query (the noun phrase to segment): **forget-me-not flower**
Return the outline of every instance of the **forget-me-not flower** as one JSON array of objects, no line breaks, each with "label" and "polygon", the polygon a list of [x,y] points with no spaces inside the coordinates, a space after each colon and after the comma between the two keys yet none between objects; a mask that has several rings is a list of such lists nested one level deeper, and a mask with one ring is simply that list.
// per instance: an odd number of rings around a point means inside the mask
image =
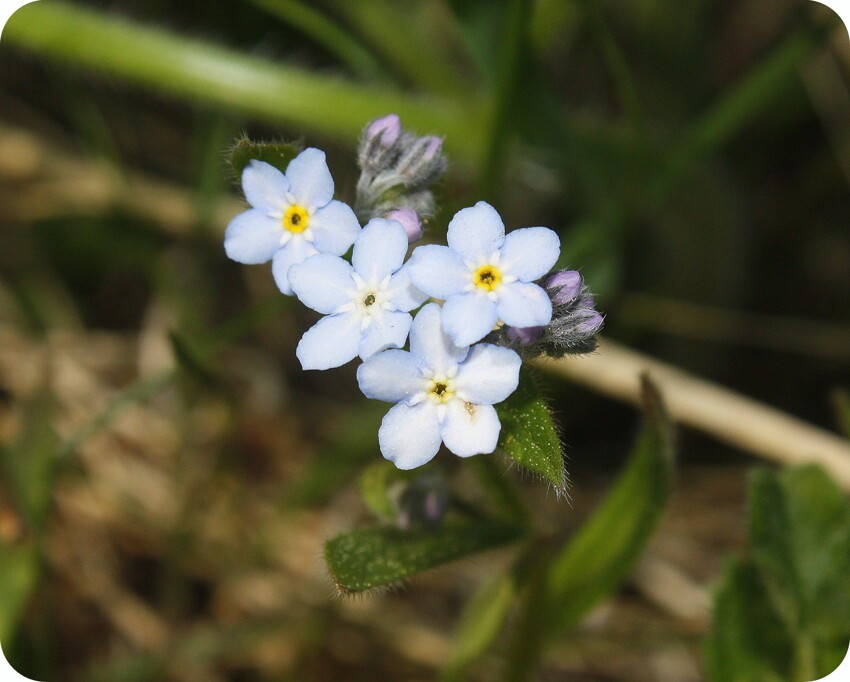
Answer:
[{"label": "forget-me-not flower", "polygon": [[410,351],[391,349],[374,355],[358,368],[357,376],[360,388],[367,397],[397,403],[385,416],[379,431],[379,442],[382,455],[401,469],[413,469],[430,461],[437,453],[442,441],[453,454],[464,457],[495,451],[501,427],[494,405],[504,400],[518,387],[521,358],[513,350],[485,343],[478,344],[470,348],[456,346],[444,332],[441,317],[445,312],[435,302],[423,307],[414,319],[410,334]]},{"label": "forget-me-not flower", "polygon": [[333,199],[334,183],[326,162],[325,153],[315,148],[307,148],[290,162],[285,174],[270,164],[252,159],[242,172],[242,185],[246,198],[252,208],[236,216],[227,227],[224,244],[227,255],[240,263],[257,264],[273,260],[272,270],[275,281],[282,292],[288,295],[293,294],[289,279],[290,266],[320,252],[341,256],[349,249],[360,231],[360,225],[353,211],[347,204]]},{"label": "forget-me-not flower", "polygon": [[510,326],[522,328],[546,325],[551,321],[552,305],[547,292],[533,282],[547,273],[559,258],[560,244],[557,234],[547,227],[531,227],[514,230],[506,236],[503,222],[494,208],[481,200],[475,206],[460,210],[449,223],[447,237],[448,247],[435,245],[420,246],[415,250],[409,265],[411,278],[416,286],[431,296],[445,300],[442,317],[444,329],[458,346],[468,346],[480,340],[490,332],[499,320]]},{"label": "forget-me-not flower", "polygon": [[351,265],[340,257],[322,253],[291,267],[289,278],[293,291],[306,306],[326,315],[304,334],[295,352],[304,369],[327,369],[341,366],[358,355],[364,360],[380,350],[404,345],[413,320],[409,312],[423,303],[428,297],[411,284],[406,267],[402,267],[408,246],[408,238],[404,228],[398,221],[375,218],[368,223],[355,241]]}]

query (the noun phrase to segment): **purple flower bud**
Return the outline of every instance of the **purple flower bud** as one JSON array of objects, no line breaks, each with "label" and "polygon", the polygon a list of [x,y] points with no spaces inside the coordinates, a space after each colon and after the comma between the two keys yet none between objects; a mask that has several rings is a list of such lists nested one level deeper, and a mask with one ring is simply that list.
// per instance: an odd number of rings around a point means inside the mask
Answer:
[{"label": "purple flower bud", "polygon": [[388,219],[395,220],[402,224],[407,234],[409,244],[412,244],[421,238],[423,232],[421,220],[417,212],[410,208],[400,208],[388,212],[385,217]]},{"label": "purple flower bud", "polygon": [[604,319],[601,314],[594,310],[589,310],[590,314],[576,326],[576,330],[579,334],[586,335],[592,335],[598,333],[601,329],[604,323]]},{"label": "purple flower bud", "polygon": [[586,294],[581,297],[579,303],[579,307],[584,308],[595,308],[595,297],[591,294]]},{"label": "purple flower bud", "polygon": [[574,270],[561,270],[552,274],[545,280],[544,285],[555,305],[563,305],[572,302],[581,292],[583,282],[580,273]]},{"label": "purple flower bud", "polygon": [[427,136],[421,139],[426,143],[423,154],[423,161],[429,161],[437,156],[442,151],[443,139],[435,136]]},{"label": "purple flower bud", "polygon": [[520,328],[509,326],[506,329],[506,335],[509,340],[514,343],[518,343],[521,345],[529,345],[538,340],[546,327],[540,326],[536,326],[524,328]]},{"label": "purple flower bud", "polygon": [[393,145],[399,137],[401,133],[401,122],[399,116],[395,114],[390,114],[375,120],[368,124],[364,134],[364,138],[369,139],[378,138],[381,145],[385,147],[389,147]]}]

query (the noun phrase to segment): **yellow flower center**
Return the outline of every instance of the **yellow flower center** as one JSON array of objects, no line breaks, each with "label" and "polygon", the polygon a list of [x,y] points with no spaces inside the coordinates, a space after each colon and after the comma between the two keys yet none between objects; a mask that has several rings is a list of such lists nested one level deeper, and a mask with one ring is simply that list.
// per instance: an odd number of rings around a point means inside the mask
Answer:
[{"label": "yellow flower center", "polygon": [[445,403],[454,396],[454,391],[451,386],[451,383],[448,379],[435,377],[431,379],[427,391],[429,398],[436,403]]},{"label": "yellow flower center", "polygon": [[282,224],[285,229],[293,233],[301,233],[308,228],[309,220],[309,215],[307,209],[299,205],[291,205],[286,210],[282,220]]},{"label": "yellow flower center", "polygon": [[502,275],[500,271],[496,266],[490,265],[483,265],[476,270],[473,276],[473,282],[475,286],[485,291],[493,291],[498,287],[502,279]]}]

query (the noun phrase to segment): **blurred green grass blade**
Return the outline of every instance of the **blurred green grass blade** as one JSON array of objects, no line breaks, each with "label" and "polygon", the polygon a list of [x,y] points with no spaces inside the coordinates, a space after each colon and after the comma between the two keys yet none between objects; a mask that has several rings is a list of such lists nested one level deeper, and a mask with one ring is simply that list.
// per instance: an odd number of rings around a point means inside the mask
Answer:
[{"label": "blurred green grass blade", "polygon": [[[444,31],[440,39],[435,39],[433,26],[438,17],[432,13],[425,17],[425,12],[433,8],[435,3],[409,0],[400,4],[395,0],[335,0],[334,6],[349,22],[357,30],[384,56],[394,70],[411,83],[424,90],[454,97],[468,96],[470,85],[463,76],[451,54],[449,31]],[[405,119],[405,124],[416,130],[415,125]]]},{"label": "blurred green grass blade", "polygon": [[704,643],[705,665],[709,679],[719,682],[781,682],[788,679],[786,673],[792,665],[792,651],[788,645],[788,634],[772,605],[754,565],[734,560],[728,565],[714,599],[713,615],[714,629]]},{"label": "blurred green grass blade", "polygon": [[234,144],[230,151],[228,159],[233,177],[237,182],[241,182],[242,172],[249,162],[254,159],[268,163],[284,173],[290,162],[302,149],[301,145],[294,143],[272,143],[254,142],[245,137],[241,137]]},{"label": "blurred green grass blade", "polygon": [[477,122],[475,101],[415,96],[388,88],[363,85],[242,54],[218,46],[59,1],[27,4],[13,15],[3,31],[4,45],[27,49],[70,66],[84,67],[207,104],[219,106],[272,122],[332,137],[353,145],[366,122],[390,112],[398,113],[410,128],[446,135],[446,148],[464,162],[476,159],[483,144],[483,132]]},{"label": "blurred green grass blade", "polygon": [[829,34],[823,27],[808,27],[791,35],[745,75],[734,85],[726,89],[714,105],[689,126],[682,138],[674,145],[660,174],[650,189],[650,201],[657,202],[671,189],[683,180],[694,167],[719,149],[729,140],[753,122],[759,114],[781,102],[790,79],[796,77],[797,71]]},{"label": "blurred green grass blade", "polygon": [[509,0],[504,15],[504,20],[500,30],[490,38],[499,44],[498,59],[498,74],[495,93],[492,102],[491,122],[481,176],[481,194],[484,199],[493,201],[498,190],[504,163],[509,151],[511,132],[515,125],[516,114],[521,112],[523,107],[517,104],[523,100],[519,96],[519,88],[521,76],[526,79],[530,78],[529,73],[522,74],[522,69],[531,69],[531,62],[526,55],[528,20],[531,12],[529,0]]},{"label": "blurred green grass blade", "polygon": [[9,544],[0,539],[0,642],[7,652],[19,620],[29,595],[37,583],[39,570],[39,562],[37,549],[34,543]]},{"label": "blurred green grass blade", "polygon": [[298,0],[248,0],[254,5],[260,8],[308,36],[324,47],[329,52],[335,55],[355,73],[364,78],[376,79],[382,77],[382,70],[378,61],[356,38],[326,15],[309,4]]},{"label": "blurred green grass blade", "polygon": [[509,0],[446,0],[446,4],[450,6],[457,18],[459,28],[471,56],[482,79],[486,82],[488,87],[492,87],[497,80],[500,44],[499,37],[502,28],[505,24],[505,17]]},{"label": "blurred green grass blade", "polygon": [[453,638],[454,644],[448,661],[441,675],[442,682],[453,682],[466,679],[465,672],[472,662],[487,651],[501,632],[517,593],[517,584],[513,572],[506,572],[484,582],[465,605]]},{"label": "blurred green grass blade", "polygon": [[38,530],[45,525],[51,504],[53,483],[57,466],[58,440],[51,421],[54,415],[54,407],[52,399],[46,392],[20,405],[23,415],[21,432],[11,444],[0,448],[0,471],[16,504],[16,508],[31,528]]},{"label": "blurred green grass blade", "polygon": [[516,522],[529,522],[529,513],[524,504],[517,488],[500,460],[492,456],[471,457],[467,461],[467,465],[474,473],[493,509],[493,513],[498,516]]},{"label": "blurred green grass blade", "polygon": [[560,441],[548,407],[541,395],[532,376],[527,370],[520,374],[520,384],[516,391],[505,401],[496,406],[501,425],[498,449],[525,469],[543,478],[553,485],[558,494],[565,494],[567,485],[567,481]]},{"label": "blurred green grass blade", "polygon": [[522,536],[522,530],[516,526],[494,521],[470,520],[447,520],[438,530],[432,531],[421,529],[403,530],[393,527],[381,527],[354,531],[337,537],[325,544],[325,557],[330,574],[340,593],[353,593],[393,585],[418,573],[465,557],[471,554],[515,541]]},{"label": "blurred green grass blade", "polygon": [[560,553],[554,557],[548,576],[548,588],[551,606],[549,618],[554,630],[562,630],[572,626],[598,601],[614,592],[626,578],[648,542],[665,507],[670,493],[673,462],[673,452],[671,426],[658,389],[644,376],[642,384],[642,397],[645,413],[644,424],[626,468],[617,481],[616,485],[590,519]]}]

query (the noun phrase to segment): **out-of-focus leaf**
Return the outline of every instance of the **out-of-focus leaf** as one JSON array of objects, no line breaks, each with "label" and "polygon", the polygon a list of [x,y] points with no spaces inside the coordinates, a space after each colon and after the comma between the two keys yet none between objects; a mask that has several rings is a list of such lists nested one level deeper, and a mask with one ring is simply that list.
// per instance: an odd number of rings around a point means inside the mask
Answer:
[{"label": "out-of-focus leaf", "polygon": [[457,17],[461,32],[468,49],[482,77],[489,85],[493,84],[496,78],[499,59],[500,34],[507,11],[508,0],[448,0],[449,5]]},{"label": "out-of-focus leaf", "polygon": [[669,497],[673,465],[673,449],[671,427],[660,393],[647,377],[642,378],[642,398],[645,414],[644,423],[629,461],[613,489],[592,516],[566,545],[556,552],[539,578],[540,585],[532,586],[511,655],[508,680],[522,680],[529,676],[542,650],[551,638],[575,624],[593,606],[616,590],[627,577],[649,541]]},{"label": "out-of-focus leaf", "polygon": [[501,430],[498,447],[504,453],[526,469],[544,478],[551,483],[559,494],[566,491],[567,481],[560,441],[552,420],[552,416],[531,375],[523,371],[517,390],[505,401],[496,406],[501,423]]},{"label": "out-of-focus leaf", "polygon": [[410,481],[413,477],[412,472],[400,470],[389,461],[383,460],[366,467],[361,474],[359,483],[362,497],[367,506],[379,516],[387,520],[395,520],[397,510],[393,502],[391,489],[393,485],[402,481]]},{"label": "out-of-focus leaf", "polygon": [[235,142],[229,153],[229,162],[233,176],[236,180],[240,180],[244,169],[250,161],[254,159],[265,162],[284,172],[292,159],[302,151],[302,145],[295,143],[271,143],[255,142],[243,136]]},{"label": "out-of-focus leaf", "polygon": [[420,572],[463,558],[471,554],[515,541],[522,536],[522,529],[502,522],[475,520],[447,520],[438,530],[432,531],[421,529],[403,530],[393,527],[382,527],[358,530],[334,538],[325,544],[325,557],[330,574],[340,593],[352,593],[392,585]]},{"label": "out-of-focus leaf", "polygon": [[464,673],[469,664],[488,649],[501,631],[517,592],[516,578],[513,572],[507,572],[483,583],[465,605],[453,640],[454,644],[449,660],[442,674],[442,680],[448,681],[464,679]]},{"label": "out-of-focus leaf", "polygon": [[772,606],[756,568],[749,562],[732,561],[727,568],[714,600],[713,616],[716,627],[706,643],[706,667],[710,679],[727,682],[781,682],[788,679],[786,673],[791,668],[792,653],[788,646],[788,633]]},{"label": "out-of-focus leaf", "polygon": [[[188,98],[252,115],[267,121],[297,126],[300,130],[316,132],[353,144],[367,121],[394,111],[413,130],[436,132],[446,137],[446,148],[462,162],[477,159],[484,141],[484,132],[478,121],[483,100],[459,88],[465,97],[463,101],[435,97],[421,97],[390,88],[365,85],[271,62],[266,58],[245,55],[199,40],[191,39],[79,6],[53,0],[47,3],[33,3],[18,10],[3,29],[4,42],[62,62],[63,66],[85,67]],[[409,46],[409,34],[390,24],[390,32],[397,34],[400,45]],[[423,73],[431,67],[425,62],[419,63]],[[442,78],[446,73],[436,69],[435,77]],[[345,3],[359,8],[362,3]]]},{"label": "out-of-focus leaf", "polygon": [[[819,679],[834,670],[844,657],[850,637],[850,504],[843,493],[822,469],[813,465],[778,472],[759,470],[752,476],[750,494],[751,558],[735,563],[728,573],[715,599],[714,629],[706,643],[706,663],[713,680],[733,682],[768,679],[766,669],[778,679],[800,681]],[[738,629],[767,634],[734,637]]]},{"label": "out-of-focus leaf", "polygon": [[38,555],[35,545],[31,543],[12,545],[0,540],[0,644],[4,643],[8,645],[10,638],[14,632],[22,610],[31,591],[34,587],[38,578]]},{"label": "out-of-focus leaf", "polygon": [[644,422],[627,466],[611,492],[589,520],[553,560],[548,576],[551,609],[550,618],[555,630],[570,627],[591,607],[610,594],[625,580],[652,534],[669,498],[673,463],[673,449],[671,427],[660,393],[647,377],[643,377],[642,400],[645,412]]}]

